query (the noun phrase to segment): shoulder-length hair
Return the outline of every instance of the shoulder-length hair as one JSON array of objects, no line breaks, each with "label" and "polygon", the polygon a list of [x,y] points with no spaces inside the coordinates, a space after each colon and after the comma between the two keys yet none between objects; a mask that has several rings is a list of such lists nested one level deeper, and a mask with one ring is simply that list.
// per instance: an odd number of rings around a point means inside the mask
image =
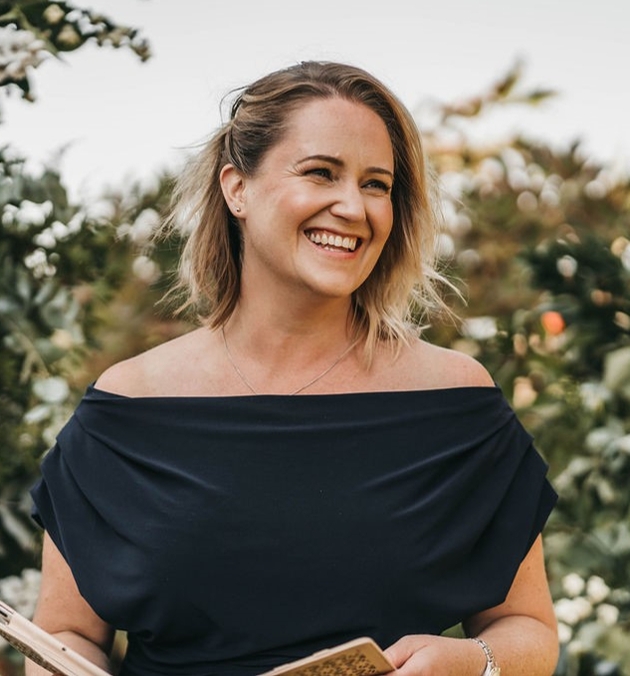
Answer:
[{"label": "shoulder-length hair", "polygon": [[239,300],[242,244],[238,221],[231,213],[223,196],[219,178],[223,166],[231,164],[246,177],[254,175],[268,151],[283,139],[291,113],[311,100],[338,97],[369,107],[385,122],[392,143],[394,159],[394,180],[391,194],[394,227],[371,274],[353,294],[352,328],[356,337],[364,339],[366,359],[370,360],[378,343],[384,342],[396,349],[437,314],[450,313],[440,293],[440,286],[450,285],[437,270],[438,200],[427,166],[420,134],[411,113],[384,84],[363,69],[350,65],[331,62],[307,61],[269,74],[237,91],[230,110],[230,119],[222,125],[184,170],[175,187],[172,210],[163,230],[168,231],[174,227],[187,237],[180,263],[178,288],[187,294],[179,310],[194,308],[203,323],[217,329],[228,321]]}]

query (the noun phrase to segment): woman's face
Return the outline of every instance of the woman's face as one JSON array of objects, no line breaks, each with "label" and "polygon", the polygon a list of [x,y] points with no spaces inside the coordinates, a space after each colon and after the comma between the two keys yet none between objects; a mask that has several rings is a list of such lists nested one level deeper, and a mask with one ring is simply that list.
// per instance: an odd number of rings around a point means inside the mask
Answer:
[{"label": "woman's face", "polygon": [[391,199],[394,165],[392,145],[384,121],[368,107],[339,98],[311,100],[291,113],[284,138],[267,153],[253,177],[238,177],[243,243],[242,290],[263,288],[279,294],[296,290],[324,297],[347,297],[363,283],[375,266],[392,228],[393,210]]}]

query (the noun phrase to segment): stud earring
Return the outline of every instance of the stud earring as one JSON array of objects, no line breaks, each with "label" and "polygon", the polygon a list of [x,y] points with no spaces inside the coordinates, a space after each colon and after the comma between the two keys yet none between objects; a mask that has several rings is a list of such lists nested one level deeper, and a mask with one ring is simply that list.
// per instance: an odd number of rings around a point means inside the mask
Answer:
[{"label": "stud earring", "polygon": [[241,208],[237,206],[236,208],[235,206],[235,210],[238,214],[239,213],[241,212]]}]

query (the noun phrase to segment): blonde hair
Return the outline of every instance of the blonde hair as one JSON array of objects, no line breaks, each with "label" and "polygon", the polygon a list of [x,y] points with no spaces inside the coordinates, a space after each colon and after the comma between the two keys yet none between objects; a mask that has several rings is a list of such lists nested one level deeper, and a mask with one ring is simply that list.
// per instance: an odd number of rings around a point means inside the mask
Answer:
[{"label": "blonde hair", "polygon": [[269,74],[240,90],[231,106],[230,119],[223,124],[185,169],[175,187],[172,210],[163,231],[177,228],[187,239],[181,258],[177,289],[185,290],[186,296],[178,311],[194,308],[201,321],[217,329],[228,321],[239,299],[242,245],[238,222],[229,211],[220,186],[219,174],[226,164],[233,164],[242,175],[253,176],[268,151],[283,140],[288,118],[297,108],[312,100],[338,97],[367,106],[383,120],[389,132],[394,154],[394,178],[391,196],[393,207],[393,229],[373,270],[353,295],[353,330],[356,337],[365,339],[365,356],[370,359],[378,343],[383,341],[396,349],[437,314],[450,313],[440,293],[441,285],[451,286],[437,270],[438,202],[427,166],[419,131],[409,111],[387,87],[367,72],[355,66],[331,62],[307,61]]}]

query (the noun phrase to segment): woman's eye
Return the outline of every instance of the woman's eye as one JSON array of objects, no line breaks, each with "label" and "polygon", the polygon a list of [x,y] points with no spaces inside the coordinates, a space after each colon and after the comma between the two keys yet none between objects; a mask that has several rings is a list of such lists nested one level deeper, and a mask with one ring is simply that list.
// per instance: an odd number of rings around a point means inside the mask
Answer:
[{"label": "woman's eye", "polygon": [[309,169],[305,172],[307,175],[311,175],[327,179],[329,180],[332,179],[332,174],[331,170],[325,167],[317,167],[315,168]]},{"label": "woman's eye", "polygon": [[391,191],[391,185],[383,181],[376,179],[368,181],[365,185],[366,188],[374,190],[388,195]]}]

